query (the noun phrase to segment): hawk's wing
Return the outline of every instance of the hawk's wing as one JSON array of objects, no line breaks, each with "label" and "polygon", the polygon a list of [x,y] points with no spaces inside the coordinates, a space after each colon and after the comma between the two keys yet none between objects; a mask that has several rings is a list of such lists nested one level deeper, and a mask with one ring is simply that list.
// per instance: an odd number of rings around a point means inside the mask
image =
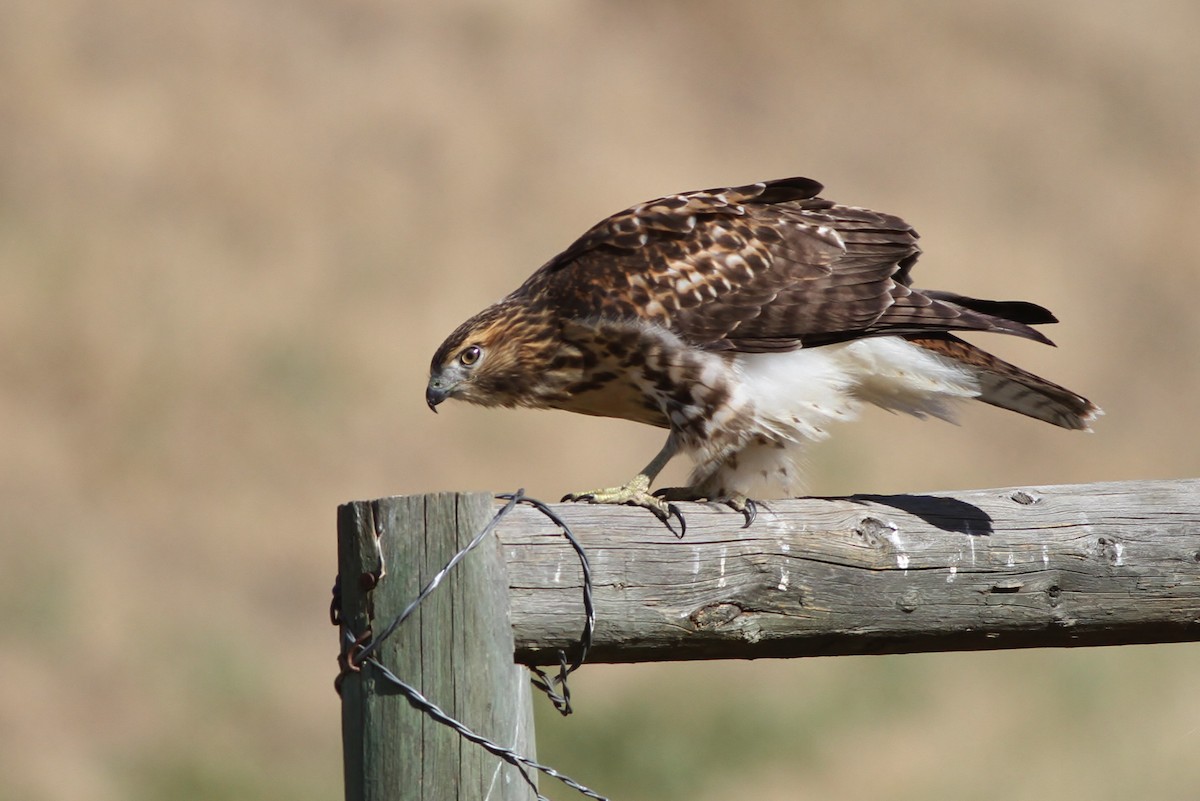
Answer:
[{"label": "hawk's wing", "polygon": [[842,206],[818,197],[822,185],[805,178],[791,178],[726,189],[716,189],[665,197],[642,204],[603,220],[533,275],[517,292],[553,304],[559,313],[575,318],[635,318],[659,323],[692,344],[711,349],[772,351],[827,344],[868,336],[963,330],[997,331],[1050,342],[1028,325],[1056,321],[1047,310],[1030,303],[985,301],[911,288],[909,273],[920,252],[915,231],[899,217],[854,207]]}]

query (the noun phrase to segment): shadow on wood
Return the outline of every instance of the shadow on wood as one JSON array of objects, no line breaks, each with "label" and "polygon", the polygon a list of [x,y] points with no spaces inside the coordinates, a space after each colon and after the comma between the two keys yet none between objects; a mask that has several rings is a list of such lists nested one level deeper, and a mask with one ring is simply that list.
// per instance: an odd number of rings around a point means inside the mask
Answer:
[{"label": "shadow on wood", "polygon": [[[740,515],[701,504],[684,504],[689,533],[681,542],[641,509],[566,504],[554,507],[586,548],[592,565],[598,624],[590,661],[623,662],[726,658],[748,658],[1172,642],[1200,639],[1200,479],[980,490],[950,494],[813,498],[769,502],[749,529],[742,529]],[[533,510],[519,509],[498,528],[508,566],[517,660],[546,665],[577,636],[582,616],[578,567],[555,527]]]},{"label": "shadow on wood", "polygon": [[[1200,639],[1200,479],[984,490],[942,494],[798,499],[765,503],[749,529],[738,512],[702,504],[682,504],[689,531],[682,541],[643,509],[566,503],[552,506],[588,553],[598,623],[589,661],[629,662],[1174,642]],[[515,507],[378,652],[381,661],[451,714],[485,736],[534,756],[528,677],[517,664],[557,665],[559,649],[573,650],[584,619],[580,564],[555,523],[533,507]],[[342,688],[347,799],[533,798],[531,790],[494,757],[414,710],[370,666],[347,674]],[[341,625],[352,634],[381,630],[490,519],[498,508],[486,494],[441,494],[349,503],[338,510]]]}]

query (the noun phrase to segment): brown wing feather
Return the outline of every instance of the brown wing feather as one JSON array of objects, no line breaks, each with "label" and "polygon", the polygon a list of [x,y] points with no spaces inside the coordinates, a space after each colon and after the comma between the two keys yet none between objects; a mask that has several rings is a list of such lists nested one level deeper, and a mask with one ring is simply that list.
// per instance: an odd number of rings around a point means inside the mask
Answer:
[{"label": "brown wing feather", "polygon": [[995,331],[1050,342],[1029,325],[1054,321],[1049,312],[1032,304],[975,300],[943,292],[927,292],[910,287],[910,271],[920,253],[915,230],[897,216],[841,205],[818,197],[822,185],[808,179],[794,178],[720,190],[707,190],[660,198],[634,207],[600,222],[537,272],[516,293],[554,306],[560,314],[577,318],[641,319],[661,324],[695,346],[740,351],[774,351],[823,345],[869,336],[965,330]]}]

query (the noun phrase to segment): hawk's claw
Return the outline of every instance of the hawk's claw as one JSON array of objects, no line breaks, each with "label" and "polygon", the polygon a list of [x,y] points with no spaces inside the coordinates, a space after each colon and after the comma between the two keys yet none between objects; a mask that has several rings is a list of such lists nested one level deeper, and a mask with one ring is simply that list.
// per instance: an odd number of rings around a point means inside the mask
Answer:
[{"label": "hawk's claw", "polygon": [[[677,538],[682,539],[686,532],[686,522],[678,506],[674,503],[666,503],[662,505],[648,505],[633,501],[626,501],[625,505],[633,505],[645,508],[654,514]],[[679,521],[678,531],[671,523],[672,516]]]},{"label": "hawk's claw", "polygon": [[[677,505],[673,503],[667,503],[667,514],[663,521],[666,526],[680,539],[684,538],[686,531],[686,522]],[[671,515],[679,520],[679,529],[677,533],[671,525],[670,521]]]},{"label": "hawk's claw", "polygon": [[[646,509],[652,513],[678,537],[682,538],[686,530],[686,523],[677,505],[666,501],[649,492],[650,479],[644,474],[640,474],[624,486],[579,493],[569,493],[562,498],[562,502],[582,502],[600,504],[613,504],[637,506]],[[678,532],[671,522],[672,516],[680,522]]]},{"label": "hawk's claw", "polygon": [[[562,498],[562,502],[578,502],[631,505],[646,509],[652,513],[678,537],[683,539],[687,528],[685,519],[676,501],[705,501],[724,504],[743,515],[744,521],[742,528],[747,528],[756,520],[759,504],[752,499],[740,494],[729,497],[709,497],[691,488],[662,488],[652,493],[649,490],[650,478],[643,472],[623,486],[580,493],[569,493]],[[672,525],[672,518],[678,521],[678,529]]]},{"label": "hawk's claw", "polygon": [[718,497],[710,497],[690,488],[666,487],[655,491],[654,496],[661,499],[695,501],[699,502],[722,503],[743,515],[745,521],[742,528],[748,528],[756,519],[758,511],[758,503],[752,499],[741,495],[726,498]]},{"label": "hawk's claw", "polygon": [[745,519],[742,529],[749,528],[757,516],[758,510],[758,506],[757,502],[750,498],[741,498],[739,507],[738,499],[731,499],[725,502],[729,506],[733,509],[742,513]]}]

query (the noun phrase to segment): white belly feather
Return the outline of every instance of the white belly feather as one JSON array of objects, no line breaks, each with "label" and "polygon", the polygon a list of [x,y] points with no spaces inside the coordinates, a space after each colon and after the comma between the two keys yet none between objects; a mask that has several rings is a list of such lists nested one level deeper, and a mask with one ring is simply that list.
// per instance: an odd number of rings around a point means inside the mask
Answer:
[{"label": "white belly feather", "polygon": [[758,433],[733,452],[725,448],[721,453],[693,451],[697,464],[690,483],[715,497],[793,495],[799,492],[804,444],[827,437],[830,425],[856,418],[864,403],[921,417],[931,416],[951,420],[953,401],[975,397],[979,392],[979,382],[968,368],[896,337],[874,337],[841,344],[781,353],[750,353],[733,356],[733,366],[740,379],[731,396],[729,410],[753,418],[749,430]]}]

